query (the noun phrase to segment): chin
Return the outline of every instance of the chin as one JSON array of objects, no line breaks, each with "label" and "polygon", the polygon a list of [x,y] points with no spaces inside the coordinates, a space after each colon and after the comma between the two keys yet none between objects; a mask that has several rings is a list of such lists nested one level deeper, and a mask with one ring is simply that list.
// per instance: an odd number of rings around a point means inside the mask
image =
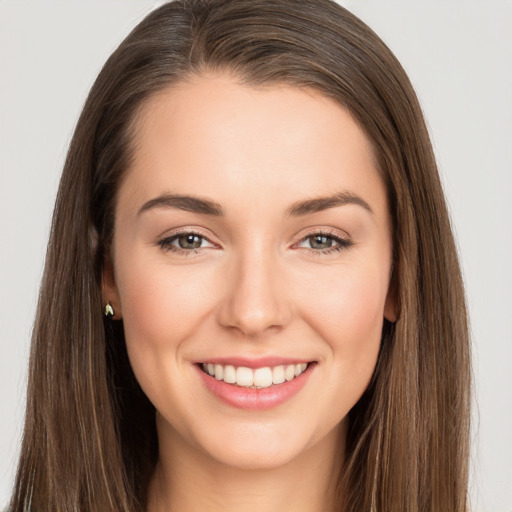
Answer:
[{"label": "chin", "polygon": [[242,470],[269,470],[278,468],[286,465],[297,458],[303,451],[303,447],[297,446],[275,446],[269,444],[259,443],[252,443],[248,446],[245,444],[234,443],[219,452],[217,450],[211,454],[219,463]]},{"label": "chin", "polygon": [[[204,436],[200,435],[193,441],[197,448],[216,462],[226,466],[243,470],[268,470],[280,468],[307,455],[311,448],[327,436],[325,432],[315,432],[315,429],[305,429],[290,428],[290,425],[258,424],[253,423],[234,426],[217,431],[209,429]],[[336,427],[333,431],[337,431]]]}]

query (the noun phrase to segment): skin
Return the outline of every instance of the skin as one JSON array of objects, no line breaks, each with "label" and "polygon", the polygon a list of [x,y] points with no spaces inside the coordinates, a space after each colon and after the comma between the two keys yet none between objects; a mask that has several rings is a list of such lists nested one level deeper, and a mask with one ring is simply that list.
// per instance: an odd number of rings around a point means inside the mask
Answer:
[{"label": "skin", "polygon": [[[384,317],[394,321],[394,304],[388,293],[392,251],[390,218],[385,187],[374,162],[371,144],[345,108],[313,91],[280,84],[257,88],[239,84],[235,78],[221,75],[195,77],[154,96],[142,107],[135,130],[135,159],[119,189],[112,254],[104,275],[104,298],[112,303],[118,318],[123,317],[129,358],[139,383],[156,408],[160,458],[150,487],[148,510],[314,511],[330,510],[331,487],[342,462],[347,414],[366,389],[376,365]],[[223,403],[205,387],[194,364],[210,358],[280,356],[316,362],[304,388],[283,404],[264,411],[247,411]],[[164,194],[190,195],[218,203],[224,211],[223,217],[187,211],[163,205],[147,206],[147,202]],[[289,215],[290,204],[331,195],[337,191],[359,197],[370,209],[354,202],[300,215]],[[169,241],[170,236],[193,231],[202,247],[174,252],[168,246],[179,248],[179,240]],[[312,237],[319,232],[327,237],[320,249]],[[347,242],[352,244],[337,251],[331,250]],[[158,243],[167,238],[167,246]]]}]

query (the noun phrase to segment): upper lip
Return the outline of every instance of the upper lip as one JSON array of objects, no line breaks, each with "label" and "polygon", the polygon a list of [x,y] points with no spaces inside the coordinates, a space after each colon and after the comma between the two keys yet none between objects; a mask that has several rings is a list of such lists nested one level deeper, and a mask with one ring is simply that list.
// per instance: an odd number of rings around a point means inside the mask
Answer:
[{"label": "upper lip", "polygon": [[207,364],[230,365],[237,367],[245,367],[255,369],[265,367],[273,367],[275,366],[306,363],[312,362],[311,359],[298,358],[274,356],[267,356],[265,357],[252,358],[240,357],[221,357],[209,358],[199,361],[198,364],[203,363]]}]

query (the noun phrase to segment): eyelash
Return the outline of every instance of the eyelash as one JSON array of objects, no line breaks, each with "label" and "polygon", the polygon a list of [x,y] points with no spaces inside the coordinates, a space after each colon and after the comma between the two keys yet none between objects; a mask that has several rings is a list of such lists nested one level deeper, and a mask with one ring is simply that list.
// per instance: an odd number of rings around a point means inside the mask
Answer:
[{"label": "eyelash", "polygon": [[[298,245],[316,236],[321,236],[333,240],[337,245],[325,249],[319,250],[311,248],[308,249],[309,252],[317,256],[327,255],[349,249],[353,244],[353,242],[345,238],[339,236],[328,230],[319,230],[311,233],[301,239],[294,245]],[[206,236],[194,231],[183,231],[158,241],[157,246],[166,251],[172,252],[181,256],[189,256],[193,254],[198,254],[201,248],[191,249],[182,249],[172,244],[180,237],[190,235],[199,237],[200,239],[205,240],[214,245]]]},{"label": "eyelash", "polygon": [[176,240],[181,237],[190,235],[195,236],[203,240],[206,240],[212,244],[207,237],[206,237],[200,233],[193,231],[184,231],[175,234],[171,236],[158,241],[157,244],[160,248],[166,251],[171,252],[181,256],[188,256],[199,253],[201,248],[193,249],[183,249],[171,244]]},{"label": "eyelash", "polygon": [[314,255],[318,256],[327,255],[349,249],[353,245],[352,241],[346,238],[340,236],[331,231],[327,230],[319,230],[311,233],[302,238],[296,245],[300,244],[309,239],[318,236],[324,237],[332,240],[338,245],[321,250],[317,250],[309,247],[309,252]]}]

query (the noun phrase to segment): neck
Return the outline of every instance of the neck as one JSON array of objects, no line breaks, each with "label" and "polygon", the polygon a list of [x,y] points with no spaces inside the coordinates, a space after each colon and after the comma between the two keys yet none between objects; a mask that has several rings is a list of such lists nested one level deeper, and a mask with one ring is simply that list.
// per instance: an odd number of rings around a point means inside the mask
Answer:
[{"label": "neck", "polygon": [[160,447],[159,460],[149,488],[147,512],[197,512],[207,510],[211,512],[224,512],[234,510],[238,512],[282,512],[290,509],[296,512],[331,512],[335,510],[335,492],[343,460],[345,429],[340,426],[295,459],[279,467],[260,469],[242,469],[229,466],[217,461],[198,449],[191,446],[176,433],[163,439],[159,436]]}]

